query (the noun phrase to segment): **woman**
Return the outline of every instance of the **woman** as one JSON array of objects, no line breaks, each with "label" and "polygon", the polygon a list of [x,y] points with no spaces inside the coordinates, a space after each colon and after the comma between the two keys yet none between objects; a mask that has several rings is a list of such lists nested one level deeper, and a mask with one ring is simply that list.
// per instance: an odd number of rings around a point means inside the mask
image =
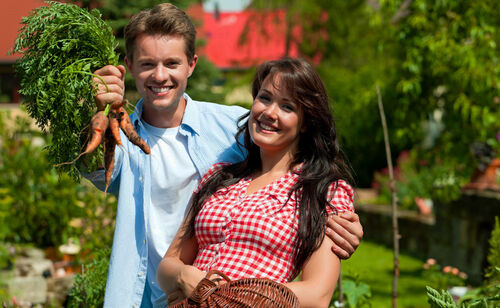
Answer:
[{"label": "woman", "polygon": [[[194,194],[190,211],[181,229],[172,243],[157,271],[157,280],[172,304],[181,297],[190,295],[194,288],[210,269],[219,269],[234,280],[249,277],[267,278],[284,284],[294,292],[303,307],[327,307],[334,291],[340,268],[340,260],[330,250],[332,242],[325,234],[326,215],[342,211],[353,211],[353,190],[345,180],[350,180],[350,172],[341,157],[334,123],[328,105],[328,99],[323,83],[310,64],[303,60],[293,59],[265,62],[259,67],[254,80],[252,90],[254,100],[247,122],[239,129],[239,136],[244,135],[244,145],[248,152],[246,160],[238,164],[215,164],[202,179],[198,191]],[[292,281],[301,270],[301,281]]]}]

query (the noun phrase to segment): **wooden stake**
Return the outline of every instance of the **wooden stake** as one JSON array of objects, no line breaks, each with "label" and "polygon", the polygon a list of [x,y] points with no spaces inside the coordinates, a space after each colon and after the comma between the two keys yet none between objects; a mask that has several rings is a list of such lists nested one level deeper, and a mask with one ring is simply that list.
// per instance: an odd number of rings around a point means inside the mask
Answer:
[{"label": "wooden stake", "polygon": [[384,136],[385,148],[386,156],[389,172],[389,182],[390,188],[392,195],[392,225],[393,235],[394,257],[394,273],[393,280],[392,307],[395,308],[397,307],[397,287],[399,275],[399,239],[400,237],[398,228],[397,211],[397,196],[395,187],[395,183],[393,171],[392,159],[387,126],[386,121],[380,90],[378,85],[376,85],[377,94],[378,98],[378,104],[380,113]]}]

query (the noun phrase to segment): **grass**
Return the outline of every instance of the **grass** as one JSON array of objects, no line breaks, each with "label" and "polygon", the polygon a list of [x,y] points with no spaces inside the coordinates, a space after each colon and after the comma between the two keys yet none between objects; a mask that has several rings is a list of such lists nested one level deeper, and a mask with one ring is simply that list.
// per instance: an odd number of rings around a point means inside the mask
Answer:
[{"label": "grass", "polygon": [[[372,308],[380,308],[392,307],[393,259],[394,258],[392,249],[364,240],[350,259],[342,262],[342,270],[343,274],[352,275],[357,275],[360,281],[370,285],[372,296],[370,303]],[[429,307],[426,294],[425,287],[428,283],[423,279],[423,261],[408,255],[400,254],[399,258],[400,266],[400,274],[398,284],[398,308],[414,308]]]}]

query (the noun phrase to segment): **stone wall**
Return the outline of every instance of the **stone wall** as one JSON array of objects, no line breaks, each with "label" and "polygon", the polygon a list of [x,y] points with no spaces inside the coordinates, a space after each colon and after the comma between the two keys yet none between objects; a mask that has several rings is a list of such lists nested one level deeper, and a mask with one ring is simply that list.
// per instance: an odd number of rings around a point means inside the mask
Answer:
[{"label": "stone wall", "polygon": [[[448,204],[434,202],[434,216],[425,216],[416,212],[406,211],[400,211],[398,219],[400,236],[400,250],[422,259],[433,258],[437,260],[439,264],[457,267],[468,274],[471,283],[478,284],[482,281],[484,269],[487,265],[487,257],[489,249],[489,239],[494,226],[495,216],[500,216],[500,193],[466,190],[460,199]],[[365,234],[364,238],[383,244],[389,247],[393,247],[391,206],[387,205],[360,205],[356,206]]]},{"label": "stone wall", "polygon": [[0,270],[0,287],[6,290],[10,297],[10,301],[9,305],[16,307],[39,307],[43,306],[52,307],[63,307],[69,292],[74,282],[74,274],[67,274],[64,270],[51,260],[46,259],[44,251],[34,248],[23,248],[21,251],[17,252],[13,264],[7,269]]}]

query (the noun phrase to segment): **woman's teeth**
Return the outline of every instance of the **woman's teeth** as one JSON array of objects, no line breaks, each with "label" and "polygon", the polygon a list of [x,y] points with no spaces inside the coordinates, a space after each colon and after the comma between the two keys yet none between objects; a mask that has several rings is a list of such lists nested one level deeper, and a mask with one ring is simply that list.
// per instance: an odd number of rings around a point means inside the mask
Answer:
[{"label": "woman's teeth", "polygon": [[260,127],[264,129],[265,130],[271,131],[275,131],[276,129],[272,127],[262,123],[259,123]]}]

